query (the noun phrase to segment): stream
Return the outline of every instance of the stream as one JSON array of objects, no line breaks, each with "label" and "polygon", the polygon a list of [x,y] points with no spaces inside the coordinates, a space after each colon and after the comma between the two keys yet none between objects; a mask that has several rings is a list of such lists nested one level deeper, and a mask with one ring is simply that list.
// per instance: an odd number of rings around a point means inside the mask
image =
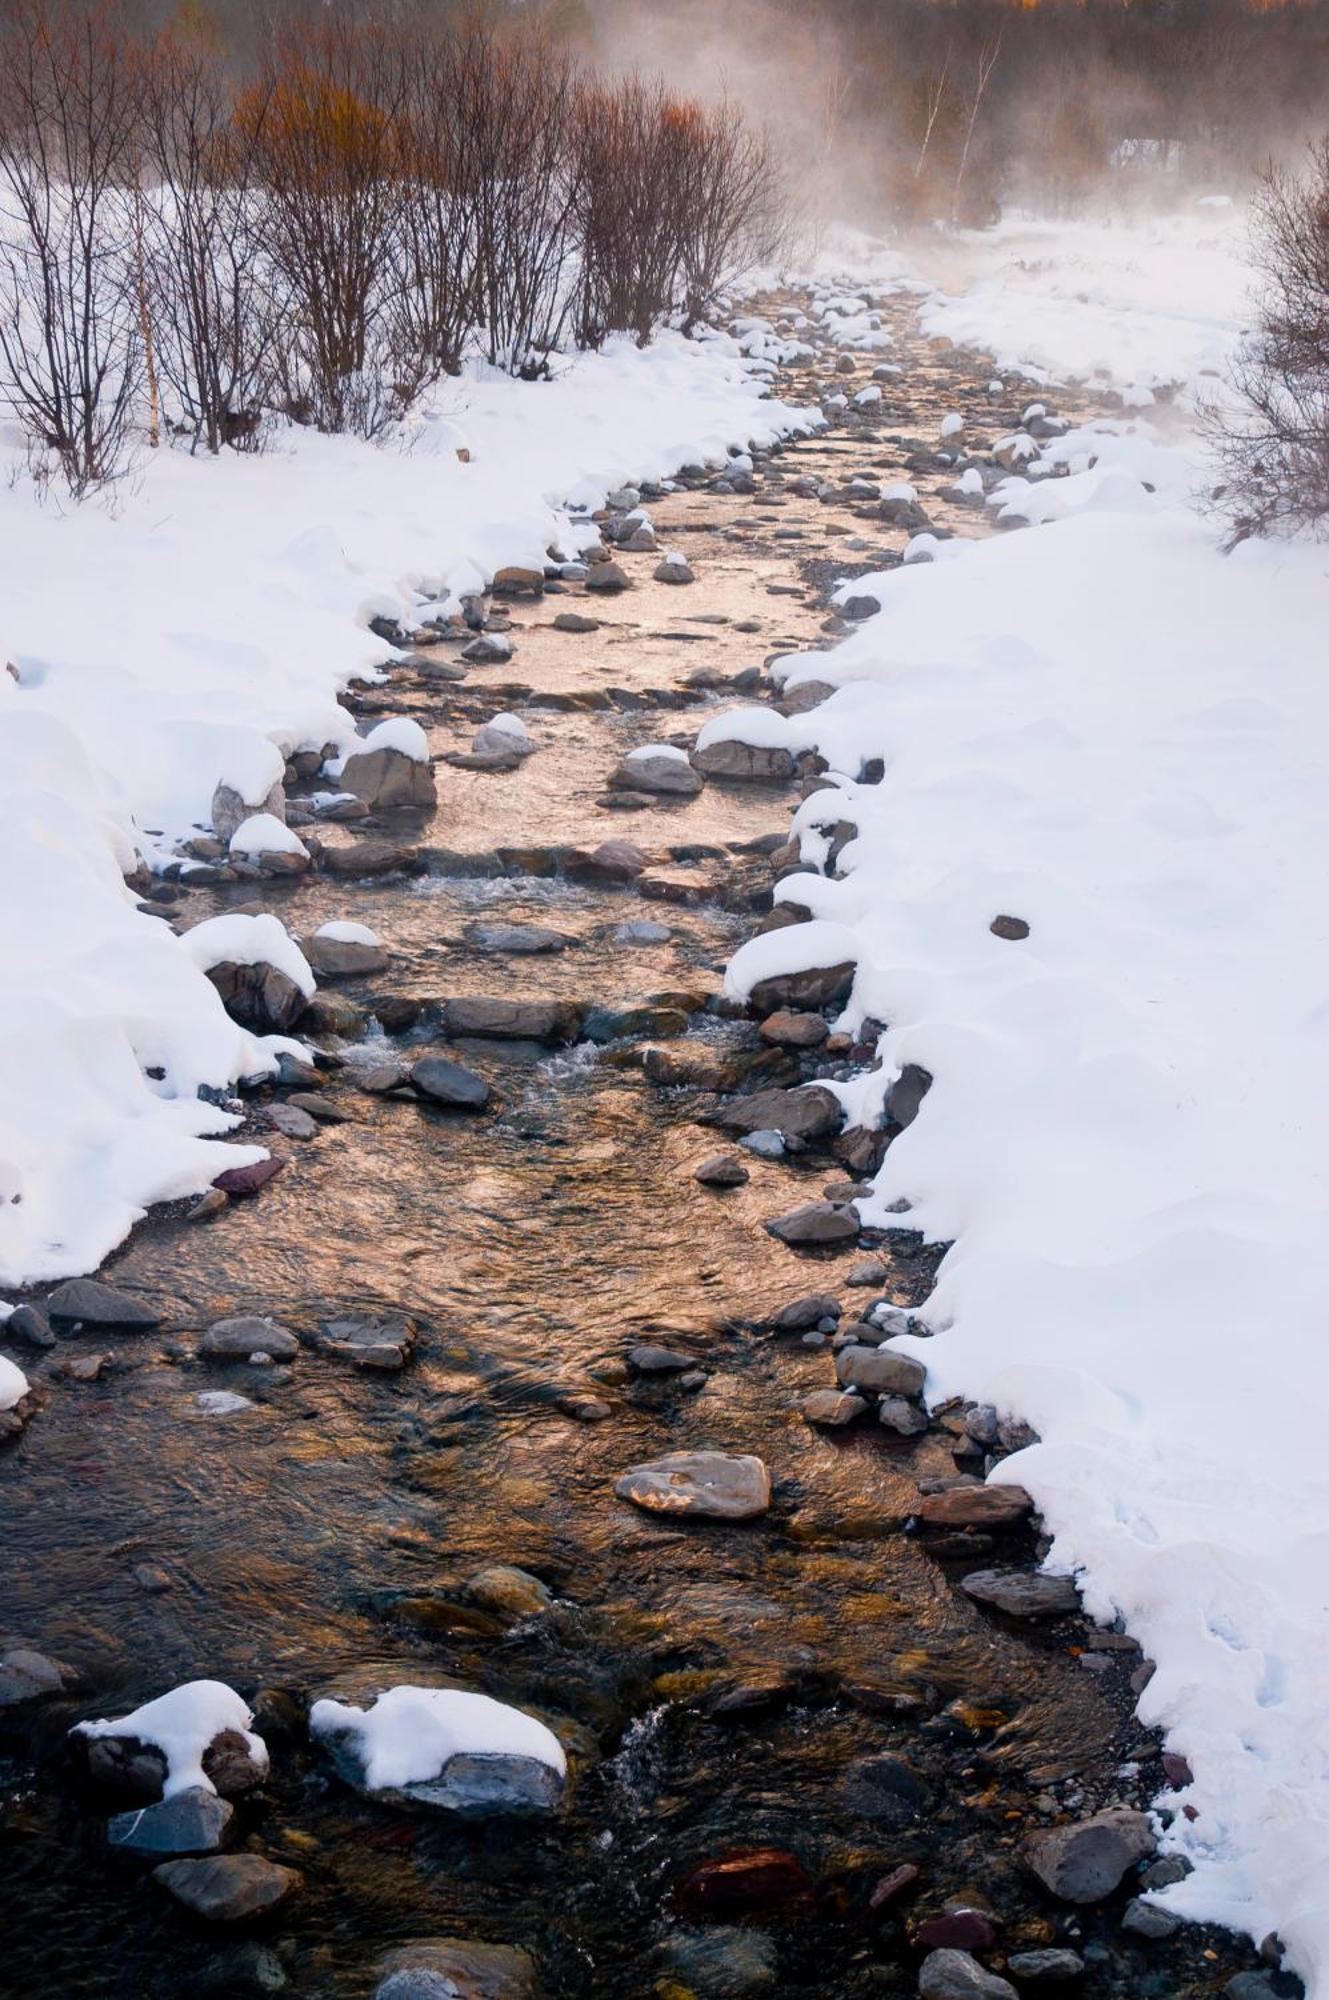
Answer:
[{"label": "stream", "polygon": [[[848,629],[827,601],[831,580],[883,567],[908,539],[850,479],[913,481],[935,529],[985,533],[982,507],[956,502],[935,442],[947,409],[970,412],[969,449],[1014,428],[1026,399],[1018,383],[993,403],[983,362],[921,339],[907,300],[882,306],[903,371],[879,405],[758,458],[750,493],[707,472],[646,501],[661,547],[686,553],[695,584],[655,582],[658,554],[614,551],[633,587],[606,599],[571,584],[491,606],[514,656],[456,677],[456,644],[425,647],[345,701],[358,718],[407,713],[425,724],[437,765],[439,807],[316,829],[341,864],[286,881],[175,888],[162,910],[179,928],[258,900],[302,936],[336,918],[368,924],[390,953],[385,973],[321,982],[311,1039],[329,1052],[315,1136],[291,1140],[263,1123],[287,1091],[247,1092],[249,1127],[287,1163],[265,1190],[198,1223],[180,1206],[145,1221],[102,1275],[160,1312],[160,1331],[115,1341],[82,1332],[23,1362],[41,1392],[37,1414],[0,1460],[5,1531],[0,1637],[69,1663],[79,1684],[0,1734],[0,1888],[8,1991],[81,2000],[280,1991],[360,2000],[385,1952],[409,1939],[458,1935],[523,1946],[546,1996],[913,1995],[920,1922],[954,1904],[988,1913],[997,1942],[984,1961],[1056,1945],[1081,1954],[1085,1995],[1214,1995],[1254,1954],[1227,1934],[1189,1926],[1160,1941],[1122,1933],[1124,1895],[1083,1910],[1053,1903],[1017,1861],[1024,1833],[1118,1800],[1145,1806],[1163,1784],[1159,1741],[1133,1718],[1139,1650],[1075,1616],[1023,1622],[982,1608],[957,1587],[968,1569],[1038,1562],[1037,1529],[930,1539],[912,1528],[921,1482],[985,1469],[952,1410],[909,1439],[869,1421],[827,1432],[803,1420],[801,1399],[835,1383],[829,1339],[773,1330],[776,1312],[810,1292],[834,1294],[848,1324],[878,1298],[907,1309],[925,1301],[941,1250],[904,1235],[808,1253],[774,1241],[764,1222],[855,1177],[831,1142],[779,1160],[743,1154],[747,1183],[721,1192],[692,1178],[697,1162],[734,1144],[700,1122],[728,1092],[852,1073],[871,1049],[769,1047],[748,1015],[719,1002],[726,958],[763,920],[799,784],[726,784],[629,810],[608,802],[607,775],[634,745],[692,737],[709,715],[744,698],[762,661]],[[301,1870],[300,1894],[260,1925],[209,1932],[103,1840],[108,1804],[68,1769],[64,1733],[82,1715],[115,1715],[196,1676],[228,1681],[254,1707],[273,1758],[271,1783],[238,1806],[238,1843]],[[307,1744],[303,1710],[320,1689],[373,1678],[471,1686],[538,1713],[563,1737],[572,1770],[565,1809],[547,1821],[463,1820],[363,1800]],[[614,1496],[619,1474],[664,1452],[707,1448],[762,1457],[774,1483],[770,1513],[742,1526],[651,1518]],[[375,1071],[432,1052],[453,1054],[492,1086],[483,1115],[448,1113],[378,1087]],[[443,1036],[440,1003],[466,997],[573,1004],[574,1028],[543,1039]],[[303,1343],[290,1365],[210,1364],[197,1337],[219,1317],[271,1315]],[[328,1321],[403,1317],[416,1341],[400,1373],[359,1367],[327,1347]],[[519,712],[539,748],[507,772],[449,764],[496,711]],[[802,1870],[717,1901],[695,1872],[739,1849],[779,1849]],[[479,1602],[468,1580],[496,1563],[532,1573],[552,1599],[531,1617]],[[605,841],[633,842],[646,864],[630,881],[603,882],[577,856]],[[792,401],[865,384],[879,355],[838,379],[819,364],[776,385]],[[646,1344],[693,1356],[702,1381],[634,1370],[626,1356]],[[404,865],[360,880],[346,850],[397,842]],[[558,949],[505,950],[496,925],[554,931]],[[96,1380],[69,1379],[70,1356],[110,1354]],[[873,1896],[902,1863],[919,1871],[904,1893]],[[218,1415],[197,1399],[222,1388],[249,1405]],[[875,1286],[845,1284],[868,1254],[885,1266]],[[573,608],[601,621],[593,632],[554,627]]]}]

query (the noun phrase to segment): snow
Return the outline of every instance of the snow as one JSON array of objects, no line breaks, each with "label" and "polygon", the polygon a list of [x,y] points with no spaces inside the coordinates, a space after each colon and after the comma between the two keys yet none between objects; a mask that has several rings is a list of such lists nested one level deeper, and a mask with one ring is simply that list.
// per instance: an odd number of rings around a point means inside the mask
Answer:
[{"label": "snow", "polygon": [[271,813],[259,813],[248,817],[237,827],[228,845],[232,854],[247,858],[273,852],[294,854],[308,858],[308,851],[293,831]]},{"label": "snow", "polygon": [[146,452],[112,495],[75,506],[36,497],[15,426],[0,423],[0,534],[8,579],[0,614],[0,926],[7,962],[0,1002],[0,1285],[18,1285],[94,1268],[153,1203],[201,1191],[221,1169],[262,1158],[262,1148],[218,1145],[237,1122],[197,1094],[271,1069],[272,1053],[229,1020],[190,947],[158,918],[141,913],[121,879],[139,857],[162,867],[183,840],[210,828],[212,792],[222,780],[257,807],[282,777],[286,755],[309,749],[332,758],[385,743],[424,756],[419,725],[401,717],[360,740],[336,694],[355,678],[374,678],[390,650],[367,629],[375,614],[414,624],[420,600],[449,607],[508,563],[543,567],[550,545],[576,550],[592,530],[572,518],[630,479],[666,479],[686,462],[724,463],[728,451],[822,422],[773,399],[727,335],[691,341],[667,332],[643,351],[627,338],[557,365],[552,383],[520,383],[478,364],[443,387],[387,445],[286,428],[263,455]]},{"label": "snow", "polygon": [[697,737],[696,746],[699,751],[721,741],[735,740],[765,748],[789,748],[793,735],[790,720],[771,707],[754,707],[722,713],[704,725]]},{"label": "snow", "polygon": [[28,1393],[29,1385],[26,1377],[18,1365],[0,1355],[0,1411],[9,1411]]},{"label": "snow", "polygon": [[310,1733],[317,1740],[351,1731],[369,1790],[396,1789],[434,1778],[452,1757],[459,1754],[522,1757],[546,1764],[563,1776],[567,1760],[557,1737],[534,1717],[490,1697],[470,1691],[398,1685],[380,1694],[367,1710],[325,1698],[314,1703],[310,1711]]},{"label": "snow", "polygon": [[315,977],[302,952],[279,919],[270,914],[249,915],[228,913],[205,920],[183,934],[180,941],[187,956],[201,972],[226,963],[245,965],[269,964],[286,975],[309,998],[316,989]]},{"label": "snow", "polygon": [[360,741],[352,747],[358,752],[369,753],[385,750],[395,750],[412,761],[428,763],[429,759],[429,747],[425,731],[419,723],[409,717],[393,717],[381,721]]},{"label": "snow", "polygon": [[193,1787],[215,1792],[215,1787],[203,1768],[202,1757],[213,1740],[221,1731],[234,1731],[245,1737],[252,1760],[265,1771],[268,1766],[268,1754],[263,1740],[250,1729],[254,1715],[238,1694],[225,1684],[210,1680],[199,1680],[180,1685],[120,1719],[80,1722],[72,1732],[91,1738],[131,1738],[157,1746],[166,1757],[168,1767],[162,1795],[165,1800]]},{"label": "snow", "polygon": [[666,743],[652,743],[639,746],[628,752],[624,761],[630,764],[657,759],[663,759],[686,764],[688,760],[686,753],[677,747]]},{"label": "snow", "polygon": [[484,730],[511,743],[514,749],[524,751],[535,748],[534,742],[527,727],[521,718],[510,712],[500,712],[494,716],[483,726]]},{"label": "snow", "polygon": [[378,947],[381,941],[377,934],[365,924],[348,920],[337,920],[324,923],[318,928],[314,935],[338,942],[359,944],[372,948]]},{"label": "snow", "polygon": [[[755,985],[772,976],[829,967],[855,961],[860,947],[855,928],[833,921],[813,921],[756,936],[742,945],[729,962],[726,975],[726,992],[732,997],[746,1001]],[[796,883],[814,882],[814,878],[800,874]]]}]

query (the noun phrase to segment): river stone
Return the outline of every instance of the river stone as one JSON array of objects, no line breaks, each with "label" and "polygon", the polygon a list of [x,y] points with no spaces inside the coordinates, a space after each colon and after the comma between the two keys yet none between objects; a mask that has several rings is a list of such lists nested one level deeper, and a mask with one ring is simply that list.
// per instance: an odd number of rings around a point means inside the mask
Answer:
[{"label": "river stone", "polygon": [[960,1587],[972,1598],[1014,1617],[1035,1618],[1064,1615],[1079,1610],[1079,1595],[1072,1578],[1012,1570],[986,1570],[972,1573],[962,1578]]},{"label": "river stone", "polygon": [[527,596],[538,597],[543,594],[545,579],[543,570],[516,565],[508,565],[500,568],[495,574],[490,587],[494,595],[508,597]]},{"label": "river stone", "polygon": [[320,869],[341,878],[358,879],[411,870],[419,860],[419,848],[413,845],[381,839],[366,838],[343,846],[323,846],[319,856]]},{"label": "river stone", "polygon": [[293,1140],[308,1141],[314,1137],[317,1129],[315,1120],[308,1112],[288,1103],[277,1103],[266,1108],[263,1114],[265,1123],[272,1129]]},{"label": "river stone", "polygon": [[301,945],[305,955],[313,970],[322,977],[350,977],[381,972],[388,965],[388,955],[382,946],[316,933]]},{"label": "river stone", "polygon": [[1066,1948],[1045,1948],[1016,1953],[1010,1956],[1007,1962],[1007,1968],[1013,1976],[1023,1984],[1037,1985],[1062,1983],[1077,1979],[1083,1975],[1085,1963],[1078,1953]]},{"label": "river stone", "polygon": [[639,848],[629,841],[612,840],[601,843],[592,849],[576,849],[567,862],[566,872],[570,879],[588,883],[623,884],[636,880],[647,867],[646,855]]},{"label": "river stone", "polygon": [[1030,1495],[1021,1487],[1003,1484],[992,1486],[962,1486],[922,1496],[915,1510],[916,1517],[927,1527],[957,1527],[1004,1528],[1017,1525],[1031,1513],[1033,1504]]},{"label": "river stone", "polygon": [[835,1361],[837,1378],[843,1388],[880,1395],[913,1396],[920,1394],[926,1379],[926,1368],[915,1358],[890,1349],[851,1344],[841,1349]]},{"label": "river stone", "polygon": [[1129,1902],[1122,1917],[1121,1928],[1124,1933],[1147,1942],[1160,1942],[1171,1937],[1180,1929],[1181,1919],[1172,1912],[1137,1896]]},{"label": "river stone", "polygon": [[[672,1932],[661,1947],[664,1961],[694,2000],[743,2000],[743,1996],[774,1991],[777,1982],[778,1964],[774,1939],[759,1931],[733,1925],[712,1925],[703,1929]],[[678,1994],[678,1986],[671,1983],[667,1991]]]},{"label": "river stone", "polygon": [[25,1648],[15,1648],[0,1656],[0,1711],[20,1707],[28,1702],[40,1700],[63,1692],[68,1678],[72,1678],[70,1670],[41,1653]]},{"label": "river stone", "polygon": [[563,632],[578,634],[588,634],[601,629],[601,621],[591,616],[571,611],[562,611],[557,614],[553,621],[553,629]]},{"label": "river stone", "polygon": [[838,1130],[842,1116],[842,1105],[833,1093],[818,1084],[790,1088],[770,1088],[731,1100],[713,1113],[709,1121],[719,1129],[740,1135],[749,1135],[759,1131],[776,1131],[786,1138],[792,1137],[810,1144],[831,1136]]},{"label": "river stone", "polygon": [[470,1818],[502,1814],[551,1813],[559,1806],[565,1783],[563,1774],[537,1757],[518,1754],[482,1754],[460,1751],[450,1755],[433,1776],[396,1787],[369,1787],[360,1757],[358,1741],[353,1732],[345,1731],[323,1739],[340,1774],[351,1787],[378,1801],[427,1806]]},{"label": "river stone", "polygon": [[862,1759],[847,1772],[840,1788],[841,1797],[848,1810],[874,1821],[877,1825],[898,1831],[916,1821],[929,1803],[930,1795],[927,1783],[910,1763],[895,1754],[889,1752]]},{"label": "river stone", "polygon": [[794,765],[792,754],[782,747],[758,746],[731,739],[723,739],[692,752],[692,764],[706,776],[742,782],[785,782],[792,776]]},{"label": "river stone", "polygon": [[770,1477],[765,1464],[753,1455],[733,1456],[713,1451],[674,1452],[630,1469],[615,1482],[615,1493],[647,1512],[719,1520],[745,1520],[766,1513],[771,1501]]},{"label": "river stone", "polygon": [[[1076,1824],[1040,1830],[1029,1836],[1020,1847],[1021,1858],[1049,1892],[1063,1902],[1086,1906],[1101,1901],[1112,1893],[1130,1868],[1154,1852],[1155,1838],[1146,1815],[1131,1808],[1117,1805]],[[983,1492],[1012,1490],[986,1487]]]},{"label": "river stone", "polygon": [[467,928],[466,941],[472,948],[488,952],[517,955],[544,955],[562,952],[569,941],[563,933],[536,925],[477,924]]},{"label": "river stone", "polygon": [[905,1127],[912,1123],[924,1097],[931,1086],[932,1079],[929,1073],[917,1065],[907,1064],[889,1090],[886,1101],[887,1120],[901,1127]]},{"label": "river stone", "polygon": [[750,1177],[747,1168],[731,1154],[715,1154],[702,1161],[693,1171],[693,1178],[702,1185],[713,1188],[728,1189],[746,1184]]},{"label": "river stone", "polygon": [[899,1395],[889,1395],[882,1398],[877,1413],[879,1423],[885,1428],[902,1437],[918,1436],[926,1432],[929,1426],[926,1413],[916,1404]]},{"label": "river stone", "polygon": [[60,1284],[45,1300],[45,1311],[53,1325],[64,1328],[87,1326],[111,1328],[122,1334],[147,1331],[159,1327],[160,1317],[152,1308],[136,1298],[94,1279],[76,1278]]},{"label": "river stone", "polygon": [[417,1094],[433,1103],[469,1111],[482,1111],[490,1100],[490,1086],[483,1078],[459,1064],[441,1056],[426,1056],[417,1061],[409,1071],[408,1081]]},{"label": "river stone", "polygon": [[355,1316],[339,1317],[322,1322],[318,1343],[322,1350],[340,1359],[348,1360],[361,1369],[378,1372],[399,1372],[405,1365],[414,1347],[417,1329],[404,1315],[393,1315],[381,1321]]},{"label": "river stone", "polygon": [[680,1882],[675,1891],[676,1904],[699,1917],[722,1916],[734,1917],[766,1911],[786,1912],[790,1904],[801,1903],[813,1889],[812,1879],[798,1857],[786,1850],[772,1848],[733,1850],[705,1861]]},{"label": "river stone", "polygon": [[512,658],[515,648],[511,639],[505,634],[496,632],[478,635],[461,649],[458,658],[469,665],[502,664]]},{"label": "river stone", "polygon": [[250,817],[266,814],[285,824],[286,804],[283,783],[278,779],[264,797],[254,802],[247,802],[238,790],[223,782],[215,787],[211,807],[211,822],[217,841],[227,846],[237,829]]},{"label": "river stone", "polygon": [[298,1871],[247,1853],[193,1860],[184,1859],[168,1862],[152,1870],[153,1879],[195,1915],[212,1922],[231,1922],[261,1916],[283,1904],[304,1880]]},{"label": "river stone", "polygon": [[925,1959],[919,1973],[918,1993],[921,2000],[1018,2000],[1017,1989],[1005,1979],[988,1971],[967,1952],[949,1949],[935,1950]]},{"label": "river stone", "polygon": [[620,761],[611,773],[608,782],[610,789],[648,794],[694,796],[702,791],[704,784],[703,776],[685,759],[666,754],[661,751]]},{"label": "river stone", "polygon": [[468,1600],[501,1617],[519,1620],[538,1615],[547,1610],[553,1601],[552,1593],[540,1579],[520,1568],[508,1565],[491,1565],[476,1572],[466,1580],[463,1589]]},{"label": "river stone", "polygon": [[697,1358],[693,1355],[656,1345],[639,1344],[628,1351],[627,1362],[633,1372],[643,1375],[682,1375],[697,1367]]},{"label": "river stone", "polygon": [[853,1210],[822,1201],[814,1201],[771,1219],[763,1225],[767,1232],[781,1241],[793,1247],[831,1245],[856,1239],[859,1231],[858,1219]]},{"label": "river stone", "polygon": [[107,1826],[108,1846],[118,1851],[151,1856],[198,1855],[215,1852],[223,1846],[235,1809],[210,1789],[194,1786],[156,1804],[113,1815]]},{"label": "river stone", "polygon": [[281,1157],[270,1156],[254,1162],[224,1170],[214,1177],[212,1187],[231,1197],[244,1198],[255,1196],[273,1179],[284,1170],[286,1163]]},{"label": "river stone", "polygon": [[3,1322],[4,1338],[8,1341],[17,1340],[42,1351],[55,1345],[55,1338],[43,1309],[35,1304],[22,1304]]},{"label": "river stone", "polygon": [[759,1023],[759,1033],[763,1040],[773,1045],[794,1048],[811,1048],[819,1046],[827,1039],[829,1032],[828,1024],[821,1014],[782,1008]]},{"label": "river stone", "polygon": [[206,968],[206,975],[217,990],[228,1014],[239,1024],[261,1032],[286,1033],[306,1009],[309,1000],[301,987],[278,967],[266,963],[244,964],[227,961]]},{"label": "river stone", "polygon": [[611,560],[595,563],[591,566],[585,585],[586,591],[606,594],[617,594],[631,587],[630,579],[620,565]]},{"label": "river stone", "polygon": [[429,764],[389,745],[375,749],[356,751],[345,759],[338,782],[342,788],[354,794],[375,810],[431,807],[438,802],[435,781]]},{"label": "river stone", "polygon": [[841,1390],[823,1389],[808,1394],[799,1406],[805,1421],[816,1426],[827,1428],[840,1428],[853,1422],[867,1410],[868,1404],[861,1396]]},{"label": "river stone", "polygon": [[450,1036],[470,1036],[558,1043],[568,1043],[575,1040],[580,1030],[581,1019],[579,1011],[573,1003],[562,1001],[517,1000],[498,997],[475,996],[448,1000],[444,1009],[445,1029]]},{"label": "river stone", "polygon": [[695,582],[695,574],[687,560],[667,557],[656,566],[653,572],[653,579],[659,583],[673,585],[687,585]]},{"label": "river stone", "polygon": [[528,2000],[535,1992],[535,1966],[526,1952],[514,1947],[445,1937],[412,1942],[388,1953],[378,1964],[374,2000]]},{"label": "river stone", "polygon": [[839,1003],[848,998],[857,968],[852,961],[829,967],[819,967],[769,977],[756,983],[749,994],[749,1007],[761,1017],[781,1009],[814,1010]]},{"label": "river stone", "polygon": [[199,1348],[200,1356],[216,1360],[246,1360],[256,1353],[263,1353],[278,1361],[290,1361],[299,1353],[299,1342],[295,1335],[271,1319],[261,1317],[237,1316],[222,1319],[211,1324],[203,1334]]},{"label": "river stone", "polygon": [[841,1315],[840,1302],[833,1294],[814,1293],[797,1298],[781,1309],[771,1321],[772,1330],[781,1333],[795,1333],[818,1327],[823,1320],[838,1321]]}]

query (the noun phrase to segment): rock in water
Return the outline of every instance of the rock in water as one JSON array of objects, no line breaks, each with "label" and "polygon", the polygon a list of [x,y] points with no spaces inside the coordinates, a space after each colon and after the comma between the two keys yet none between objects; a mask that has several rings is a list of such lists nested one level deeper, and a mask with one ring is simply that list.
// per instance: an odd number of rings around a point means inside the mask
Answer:
[{"label": "rock in water", "polygon": [[692,762],[704,775],[736,782],[785,782],[792,776],[794,765],[792,754],[786,748],[754,745],[732,739],[724,739],[693,751]]},{"label": "rock in water", "polygon": [[807,1203],[783,1215],[773,1218],[764,1224],[767,1232],[792,1247],[817,1247],[855,1240],[859,1232],[858,1218],[853,1210],[823,1201]]},{"label": "rock in water", "polygon": [[615,1482],[615,1493],[647,1512],[719,1520],[746,1520],[767,1512],[771,1499],[770,1475],[764,1463],[753,1455],[731,1456],[717,1452],[672,1452],[659,1459],[633,1467]]},{"label": "rock in water", "polygon": [[118,1851],[151,1856],[198,1855],[214,1852],[223,1846],[235,1809],[212,1791],[199,1787],[192,1787],[161,1803],[117,1814],[107,1823],[107,1844]]},{"label": "rock in water", "polygon": [[718,1129],[736,1134],[746,1134],[770,1130],[811,1144],[838,1132],[843,1113],[839,1099],[823,1086],[812,1084],[788,1089],[772,1088],[734,1099],[721,1107],[710,1120]]},{"label": "rock in water", "polygon": [[927,1371],[914,1357],[891,1350],[865,1346],[846,1346],[836,1357],[837,1378],[844,1389],[881,1395],[916,1396],[922,1391]]},{"label": "rock in water", "polygon": [[199,1349],[200,1355],[214,1360],[248,1360],[251,1355],[262,1353],[277,1361],[290,1361],[299,1353],[299,1342],[295,1335],[272,1320],[260,1317],[238,1316],[217,1321],[208,1327],[201,1339]]},{"label": "rock in water", "polygon": [[432,807],[437,801],[436,785],[429,763],[388,745],[356,751],[345,759],[338,781],[342,789],[354,794],[375,810]]},{"label": "rock in water", "polygon": [[0,1655],[0,1711],[19,1708],[27,1703],[41,1700],[63,1693],[67,1682],[74,1679],[72,1671],[49,1657],[27,1648],[17,1648]]},{"label": "rock in water", "polygon": [[88,1278],[77,1278],[61,1283],[44,1302],[47,1315],[54,1327],[70,1328],[82,1325],[111,1328],[122,1334],[155,1329],[160,1323],[159,1315],[143,1302],[104,1283]]},{"label": "rock in water", "polygon": [[802,971],[770,976],[755,983],[749,996],[749,1006],[761,1017],[783,1008],[813,1010],[837,1004],[848,998],[853,984],[856,968],[855,962],[844,962],[833,966],[808,968]]},{"label": "rock in water", "polygon": [[[1123,1805],[1110,1808],[1076,1824],[1042,1830],[1027,1837],[1020,1849],[1022,1859],[1049,1892],[1063,1902],[1086,1906],[1103,1900],[1115,1890],[1129,1868],[1152,1853],[1156,1841],[1146,1815]],[[986,1488],[981,1491],[1011,1490]]]},{"label": "rock in water", "polygon": [[527,1953],[515,1947],[480,1943],[465,1939],[444,1937],[412,1942],[387,1954],[379,1963],[373,2000],[529,2000],[535,1990],[535,1967]]},{"label": "rock in water", "polygon": [[1031,1618],[1065,1615],[1079,1609],[1079,1595],[1072,1578],[1010,1570],[988,1570],[971,1573],[963,1578],[961,1587],[972,1598],[1014,1617]]},{"label": "rock in water", "polygon": [[488,1083],[475,1073],[444,1057],[430,1055],[416,1062],[409,1073],[409,1082],[418,1095],[435,1104],[470,1111],[482,1111],[488,1104],[491,1093]]},{"label": "rock in water", "polygon": [[841,1428],[854,1421],[867,1411],[868,1404],[862,1397],[839,1390],[824,1389],[809,1393],[800,1405],[801,1413],[807,1422],[823,1428]]},{"label": "rock in water", "polygon": [[923,1496],[915,1510],[916,1516],[925,1526],[938,1528],[969,1527],[1001,1528],[1017,1525],[1031,1513],[1033,1505],[1030,1495],[1017,1485],[959,1486]]},{"label": "rock in water", "polygon": [[749,1181],[749,1172],[742,1162],[731,1155],[717,1154],[702,1161],[693,1171],[693,1178],[703,1186],[725,1189],[729,1189],[743,1185]]},{"label": "rock in water", "polygon": [[651,745],[630,753],[615,767],[608,780],[611,789],[663,795],[696,796],[704,787],[704,777],[692,766],[685,755],[669,746]]},{"label": "rock in water", "polygon": [[968,1953],[959,1950],[944,1949],[931,1952],[920,1969],[918,1991],[921,2000],[1019,2000],[1016,1988],[1003,1978],[988,1971]]},{"label": "rock in water", "polygon": [[586,591],[604,594],[616,594],[630,588],[630,579],[624,570],[614,561],[595,563],[590,568],[585,585]]},{"label": "rock in water", "polygon": [[400,1685],[381,1692],[367,1709],[327,1698],[316,1701],[310,1711],[310,1735],[325,1745],[341,1776],[355,1789],[373,1796],[433,1807],[467,1816],[553,1811],[562,1797],[567,1761],[556,1736],[534,1716],[471,1690]]},{"label": "rock in water", "polygon": [[228,1014],[239,1024],[261,1032],[284,1033],[292,1027],[308,1005],[308,994],[285,972],[272,964],[225,961],[204,968],[206,975],[217,990]]},{"label": "rock in water", "polygon": [[262,1916],[285,1902],[304,1880],[299,1872],[249,1853],[203,1859],[170,1861],[154,1869],[152,1878],[195,1915],[212,1922],[231,1922]]},{"label": "rock in water", "polygon": [[1007,1961],[1008,1969],[1016,1980],[1029,1984],[1054,1984],[1067,1982],[1082,1977],[1086,1964],[1075,1951],[1064,1948],[1043,1948],[1013,1954]]}]

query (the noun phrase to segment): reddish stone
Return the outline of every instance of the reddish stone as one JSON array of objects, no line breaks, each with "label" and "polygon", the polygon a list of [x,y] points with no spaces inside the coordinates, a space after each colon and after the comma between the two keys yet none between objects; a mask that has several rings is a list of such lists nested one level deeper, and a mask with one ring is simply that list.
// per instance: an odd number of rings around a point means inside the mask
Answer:
[{"label": "reddish stone", "polygon": [[254,1195],[285,1168],[286,1162],[282,1157],[271,1156],[251,1164],[225,1170],[214,1178],[212,1186],[232,1197],[242,1197]]},{"label": "reddish stone", "polygon": [[1175,1787],[1182,1787],[1192,1783],[1194,1775],[1187,1759],[1178,1753],[1165,1752],[1162,1757],[1163,1770],[1170,1783]]},{"label": "reddish stone", "polygon": [[908,1888],[917,1883],[920,1878],[920,1870],[912,1864],[902,1864],[877,1881],[869,1900],[869,1910],[876,1911],[885,1907],[896,1899]]},{"label": "reddish stone", "polygon": [[775,1911],[780,1905],[806,1898],[814,1884],[797,1857],[784,1850],[765,1848],[736,1850],[703,1863],[679,1885],[675,1893],[679,1908],[699,1916],[718,1917]]},{"label": "reddish stone", "polygon": [[1023,1488],[1013,1485],[988,1485],[955,1488],[923,1496],[914,1512],[924,1525],[938,1527],[999,1527],[1015,1525],[1032,1511],[1032,1499]]},{"label": "reddish stone", "polygon": [[996,1928],[990,1918],[978,1910],[965,1908],[945,1913],[930,1919],[919,1926],[915,1940],[917,1944],[930,1950],[949,1948],[972,1952],[990,1949],[996,1940]]}]

